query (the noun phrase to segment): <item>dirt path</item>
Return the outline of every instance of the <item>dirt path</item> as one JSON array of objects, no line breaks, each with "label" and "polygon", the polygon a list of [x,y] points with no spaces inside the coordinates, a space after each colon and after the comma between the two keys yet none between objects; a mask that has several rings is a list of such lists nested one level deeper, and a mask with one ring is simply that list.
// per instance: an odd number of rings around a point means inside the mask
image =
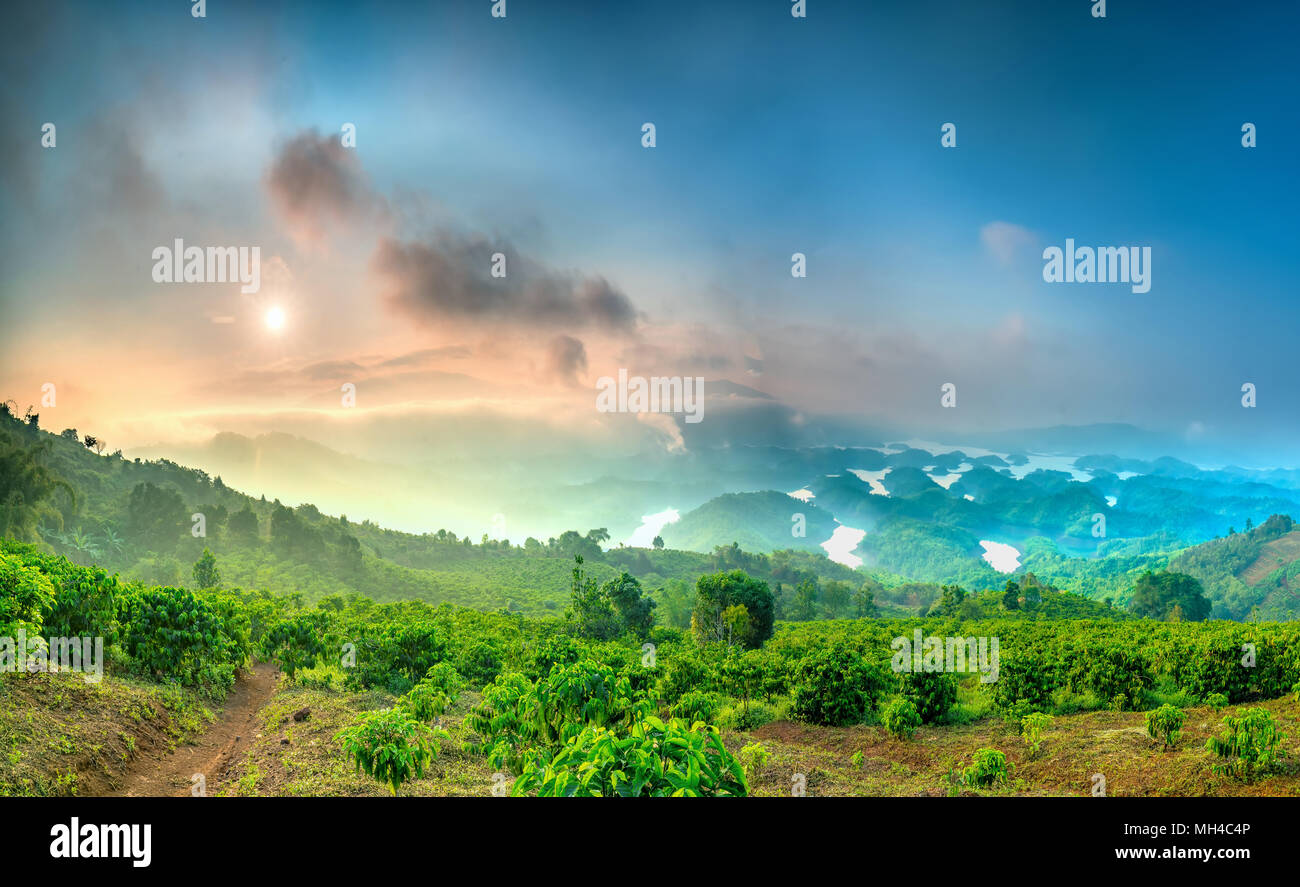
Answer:
[{"label": "dirt path", "polygon": [[191,744],[180,746],[172,753],[147,755],[136,760],[122,785],[113,794],[117,796],[190,796],[194,773],[204,774],[209,794],[214,791],[226,769],[231,765],[261,728],[259,713],[276,692],[280,670],[274,663],[256,663],[251,674],[245,674],[238,680],[214,723]]}]

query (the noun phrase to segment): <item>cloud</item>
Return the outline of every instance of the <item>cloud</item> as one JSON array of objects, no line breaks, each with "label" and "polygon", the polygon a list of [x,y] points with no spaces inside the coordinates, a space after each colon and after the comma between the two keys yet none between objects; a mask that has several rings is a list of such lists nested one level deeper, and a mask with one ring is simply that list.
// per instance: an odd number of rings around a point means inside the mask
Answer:
[{"label": "cloud", "polygon": [[980,238],[983,245],[1002,266],[1011,266],[1021,251],[1036,245],[1038,237],[1026,228],[1007,222],[995,221],[983,226],[980,230]]},{"label": "cloud", "polygon": [[636,414],[637,421],[648,426],[661,434],[667,439],[665,445],[668,452],[683,452],[687,448],[680,428],[673,416],[663,413],[640,412]]},{"label": "cloud", "polygon": [[[512,323],[524,326],[592,327],[627,333],[635,328],[639,315],[629,298],[602,277],[558,271],[518,253],[508,241],[444,230],[426,242],[403,242],[388,236],[380,239],[372,259],[372,269],[389,284],[386,296],[391,307],[423,322],[432,323],[449,318]],[[495,254],[504,256],[505,277],[492,277]]]},{"label": "cloud", "polygon": [[436,348],[422,349],[382,361],[378,366],[387,367],[397,367],[420,366],[443,358],[454,359],[465,359],[472,356],[472,351],[468,346],[460,345],[455,345]]},{"label": "cloud", "polygon": [[588,362],[585,347],[581,341],[567,335],[558,335],[551,340],[547,347],[546,354],[547,370],[552,376],[573,385],[580,384],[580,376],[587,372]]},{"label": "cloud", "polygon": [[283,146],[268,171],[265,184],[275,206],[294,228],[297,235],[310,239],[320,239],[330,223],[354,221],[369,213],[376,203],[354,149],[343,147],[338,137],[309,130],[297,135]]}]

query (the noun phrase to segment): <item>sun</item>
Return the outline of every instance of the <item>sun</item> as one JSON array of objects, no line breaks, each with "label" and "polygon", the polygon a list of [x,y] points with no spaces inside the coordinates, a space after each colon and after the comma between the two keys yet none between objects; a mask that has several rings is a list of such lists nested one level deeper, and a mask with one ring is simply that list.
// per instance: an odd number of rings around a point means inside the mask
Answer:
[{"label": "sun", "polygon": [[284,327],[285,321],[285,316],[283,311],[278,307],[272,307],[266,312],[264,320],[266,327],[272,331],[279,331]]}]

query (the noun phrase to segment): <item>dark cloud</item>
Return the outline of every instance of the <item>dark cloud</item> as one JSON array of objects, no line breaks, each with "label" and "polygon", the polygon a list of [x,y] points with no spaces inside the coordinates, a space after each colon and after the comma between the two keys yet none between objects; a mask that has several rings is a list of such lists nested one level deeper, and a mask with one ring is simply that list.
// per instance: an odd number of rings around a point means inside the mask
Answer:
[{"label": "dark cloud", "polygon": [[762,375],[764,366],[764,360],[745,356],[744,361],[747,374],[753,376],[757,376]]},{"label": "dark cloud", "polygon": [[546,356],[548,372],[553,376],[571,384],[579,384],[581,375],[587,373],[588,363],[585,347],[581,341],[567,335],[560,335],[555,337],[548,343]]},{"label": "dark cloud", "polygon": [[325,135],[309,130],[299,134],[283,146],[267,174],[266,186],[277,208],[294,224],[313,234],[319,233],[326,221],[347,221],[369,211],[375,202],[354,149],[342,147],[339,135]]},{"label": "dark cloud", "polygon": [[[374,270],[389,283],[388,300],[394,308],[416,319],[431,322],[446,318],[478,319],[532,325],[590,327],[626,332],[635,328],[639,314],[627,296],[599,276],[585,277],[572,273],[557,271],[519,254],[509,242],[445,231],[426,242],[402,242],[389,237],[381,238],[372,260]],[[505,277],[492,277],[493,256],[499,252],[505,259]]]}]

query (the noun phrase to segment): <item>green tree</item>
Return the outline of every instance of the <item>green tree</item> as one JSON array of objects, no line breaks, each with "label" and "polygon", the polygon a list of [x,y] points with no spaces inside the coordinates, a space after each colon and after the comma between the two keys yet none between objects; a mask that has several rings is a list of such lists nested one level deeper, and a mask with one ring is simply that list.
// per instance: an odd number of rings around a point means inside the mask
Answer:
[{"label": "green tree", "polygon": [[1134,586],[1129,607],[1132,612],[1139,616],[1168,621],[1177,606],[1180,619],[1188,621],[1202,621],[1208,618],[1211,607],[1199,580],[1186,574],[1166,571],[1155,573],[1147,571],[1139,578]]},{"label": "green tree", "polygon": [[181,496],[174,488],[157,486],[150,482],[144,482],[136,485],[132,490],[128,501],[127,516],[127,533],[142,549],[158,552],[169,552],[175,549],[183,535],[188,516]]},{"label": "green tree", "polygon": [[220,576],[215,557],[209,548],[205,547],[200,557],[193,566],[192,572],[196,587],[200,589],[220,588]]},{"label": "green tree", "polygon": [[227,521],[227,531],[232,541],[245,545],[256,543],[260,537],[260,529],[258,516],[248,504],[243,509],[230,516]]},{"label": "green tree", "polygon": [[696,602],[692,615],[692,629],[697,639],[703,642],[724,640],[729,632],[723,615],[730,606],[741,605],[747,612],[749,623],[744,635],[738,639],[746,646],[754,649],[771,637],[774,629],[774,608],[772,594],[766,582],[752,578],[742,570],[701,575],[696,584]]}]

